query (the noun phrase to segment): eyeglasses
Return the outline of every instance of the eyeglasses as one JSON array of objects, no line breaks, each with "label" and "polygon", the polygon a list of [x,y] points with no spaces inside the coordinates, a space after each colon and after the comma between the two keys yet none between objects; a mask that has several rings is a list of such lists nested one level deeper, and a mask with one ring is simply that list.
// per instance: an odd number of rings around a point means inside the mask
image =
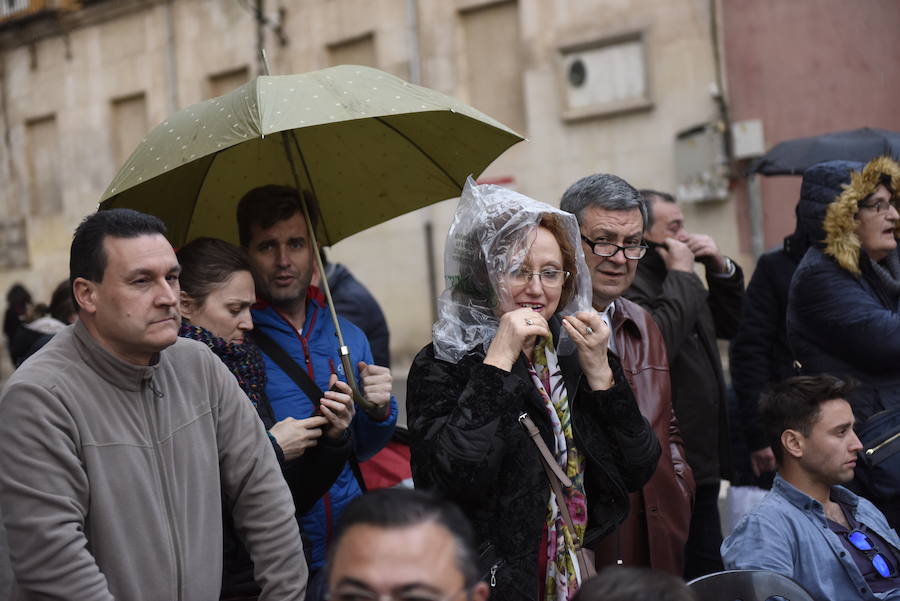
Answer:
[{"label": "eyeglasses", "polygon": [[508,281],[515,286],[524,286],[528,284],[533,277],[537,276],[542,285],[547,288],[560,288],[570,275],[569,271],[554,269],[547,269],[537,272],[531,272],[520,269],[515,269],[508,274]]},{"label": "eyeglasses", "polygon": [[899,201],[895,198],[891,198],[890,200],[880,200],[871,204],[858,204],[859,209],[874,209],[876,213],[881,213],[889,209],[889,207],[893,207],[899,211],[900,211],[900,206],[898,206]]},{"label": "eyeglasses", "polygon": [[397,593],[391,593],[379,594],[367,588],[349,588],[330,591],[324,597],[326,601],[450,601],[461,593],[468,591],[468,587],[464,587],[444,596],[428,591],[420,590],[404,591]]},{"label": "eyeglasses", "polygon": [[621,246],[613,243],[601,241],[597,242],[593,241],[583,235],[580,238],[592,249],[593,254],[603,257],[612,257],[621,250],[626,259],[633,260],[640,260],[646,253],[649,247],[645,244]]},{"label": "eyeglasses", "polygon": [[858,529],[854,529],[846,535],[848,539],[856,548],[864,553],[880,576],[884,578],[893,578],[897,576],[896,568],[891,564],[887,557],[878,550],[871,538],[864,532]]}]

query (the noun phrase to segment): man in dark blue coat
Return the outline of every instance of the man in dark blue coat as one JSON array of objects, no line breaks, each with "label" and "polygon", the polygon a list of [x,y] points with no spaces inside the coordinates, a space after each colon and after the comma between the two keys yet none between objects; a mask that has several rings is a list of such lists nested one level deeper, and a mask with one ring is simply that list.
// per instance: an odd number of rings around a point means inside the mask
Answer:
[{"label": "man in dark blue coat", "polygon": [[730,369],[732,384],[738,400],[740,420],[750,457],[753,474],[757,476],[775,470],[775,458],[762,429],[757,406],[760,395],[767,386],[794,375],[793,356],[787,341],[786,317],[789,285],[797,266],[809,247],[814,245],[822,246],[825,236],[822,225],[827,207],[842,192],[842,185],[850,182],[850,171],[862,169],[863,164],[850,161],[828,161],[810,167],[804,172],[799,201],[795,210],[797,222],[795,232],[785,238],[782,246],[767,252],[760,257],[744,296],[740,326],[731,346]]}]

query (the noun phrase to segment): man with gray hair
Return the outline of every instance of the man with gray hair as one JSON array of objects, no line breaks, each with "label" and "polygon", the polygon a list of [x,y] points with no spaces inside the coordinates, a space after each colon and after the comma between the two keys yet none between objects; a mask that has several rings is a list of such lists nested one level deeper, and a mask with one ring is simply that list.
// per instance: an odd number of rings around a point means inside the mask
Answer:
[{"label": "man with gray hair", "polygon": [[[718,507],[720,477],[730,477],[731,460],[727,426],[727,400],[717,338],[730,339],[736,334],[740,319],[744,286],[741,268],[722,254],[713,238],[708,235],[688,232],[684,226],[684,216],[672,195],[645,189],[641,194],[646,204],[648,219],[644,235],[650,250],[638,266],[634,281],[626,296],[649,311],[662,333],[670,362],[673,405],[684,435],[688,460],[693,468],[697,491],[686,553],[685,577],[689,579],[723,569],[718,549],[721,542],[721,531]],[[695,261],[705,267],[706,285],[694,271]]]},{"label": "man with gray hair", "polygon": [[651,567],[680,577],[683,570],[684,547],[687,540],[694,486],[692,472],[686,461],[681,437],[671,404],[668,360],[662,335],[649,314],[639,306],[621,296],[632,283],[640,260],[648,252],[642,238],[646,220],[646,210],[638,191],[618,176],[607,174],[594,174],[577,181],[563,195],[560,208],[574,214],[578,219],[585,258],[592,279],[593,305],[611,328],[609,347],[619,357],[642,414],[650,423],[660,442],[662,453],[654,475],[640,491],[630,494],[630,515],[617,530],[593,545],[599,566],[621,563],[626,565]]}]

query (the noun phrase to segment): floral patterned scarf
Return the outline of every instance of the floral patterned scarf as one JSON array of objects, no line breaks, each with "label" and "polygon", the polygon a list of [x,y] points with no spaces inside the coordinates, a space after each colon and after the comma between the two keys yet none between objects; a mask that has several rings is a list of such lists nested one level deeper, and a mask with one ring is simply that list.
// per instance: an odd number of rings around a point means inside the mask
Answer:
[{"label": "floral patterned scarf", "polygon": [[552,341],[548,338],[538,342],[534,351],[534,360],[528,368],[533,381],[544,400],[553,429],[556,460],[574,484],[571,488],[562,487],[576,532],[569,532],[558,506],[556,497],[551,490],[548,504],[547,523],[548,558],[546,580],[545,601],[568,601],[576,592],[582,581],[576,554],[585,533],[587,521],[587,506],[584,488],[584,456],[575,448],[572,430],[570,407],[564,382]]},{"label": "floral patterned scarf", "polygon": [[256,408],[267,383],[264,361],[258,348],[251,341],[246,341],[242,344],[227,343],[224,339],[215,336],[209,331],[204,328],[192,324],[183,318],[178,335],[204,343],[218,356],[236,378],[240,387],[247,395]]}]

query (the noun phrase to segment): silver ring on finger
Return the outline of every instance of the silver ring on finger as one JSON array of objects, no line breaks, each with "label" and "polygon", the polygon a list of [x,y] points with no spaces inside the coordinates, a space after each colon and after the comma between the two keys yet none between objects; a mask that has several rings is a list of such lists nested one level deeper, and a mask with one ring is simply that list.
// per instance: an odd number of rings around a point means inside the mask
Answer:
[{"label": "silver ring on finger", "polygon": [[534,323],[532,319],[528,318],[525,321],[526,325],[530,326]]},{"label": "silver ring on finger", "polygon": [[595,331],[589,326],[587,326],[586,329],[586,335],[589,335],[593,333]]}]

